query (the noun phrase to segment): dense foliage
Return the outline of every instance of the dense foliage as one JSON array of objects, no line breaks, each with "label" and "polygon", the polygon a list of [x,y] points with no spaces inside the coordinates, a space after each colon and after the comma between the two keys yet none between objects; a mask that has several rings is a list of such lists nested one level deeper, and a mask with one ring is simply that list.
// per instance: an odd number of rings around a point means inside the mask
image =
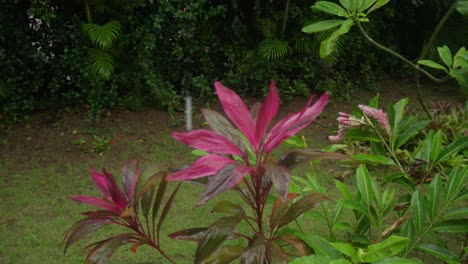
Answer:
[{"label": "dense foliage", "polygon": [[[214,96],[208,84],[215,80],[222,80],[242,94],[257,95],[264,93],[264,84],[273,78],[282,88],[280,95],[287,97],[310,94],[311,90],[331,91],[332,95],[347,98],[356,89],[370,89],[375,87],[375,79],[383,74],[401,74],[406,71],[397,60],[377,51],[370,50],[357,32],[351,31],[349,37],[330,59],[322,61],[318,56],[320,41],[327,37],[327,33],[311,36],[301,33],[301,27],[324,16],[309,9],[314,1],[224,1],[220,0],[160,1],[79,0],[67,1],[46,0],[14,1],[0,0],[0,57],[3,63],[0,72],[0,100],[2,119],[14,120],[20,115],[37,109],[81,103],[95,117],[99,117],[103,109],[117,104],[136,110],[147,104],[155,105],[172,112],[179,110],[181,98],[188,92],[202,103]],[[447,7],[442,0],[420,1],[394,1],[376,18],[369,32],[383,43],[395,43],[394,48],[413,58],[427,36],[422,33],[432,29]],[[424,30],[419,22],[429,11],[434,21],[424,20]],[[448,22],[454,25],[467,22],[458,16]]]}]

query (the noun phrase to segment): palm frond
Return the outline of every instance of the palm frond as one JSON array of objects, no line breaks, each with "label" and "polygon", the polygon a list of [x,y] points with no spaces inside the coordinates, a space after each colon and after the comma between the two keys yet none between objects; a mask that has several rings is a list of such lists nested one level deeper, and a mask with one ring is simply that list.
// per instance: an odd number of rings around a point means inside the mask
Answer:
[{"label": "palm frond", "polygon": [[91,48],[88,52],[88,58],[90,63],[91,71],[104,80],[109,80],[113,73],[116,67],[116,64],[114,58],[105,51],[103,50]]},{"label": "palm frond", "polygon": [[114,43],[118,40],[121,34],[121,24],[117,21],[110,21],[104,25],[90,24],[86,24],[83,26],[83,30],[85,33],[96,46],[102,49],[108,49],[112,47]]},{"label": "palm frond", "polygon": [[[327,64],[332,65],[337,63],[341,54],[343,50],[344,44],[344,38],[339,38],[336,43],[333,52],[322,61]],[[320,44],[325,40],[334,32],[332,31],[325,31],[323,32],[315,33],[312,41],[311,46],[313,52],[311,53],[318,57],[319,59]]]},{"label": "palm frond", "polygon": [[303,35],[295,39],[294,47],[294,51],[300,54],[313,54],[314,50],[314,41],[307,36]]},{"label": "palm frond", "polygon": [[283,40],[272,38],[267,38],[262,41],[258,49],[259,54],[264,57],[270,60],[275,60],[283,57],[290,53],[290,48],[287,42]]},{"label": "palm frond", "polygon": [[277,35],[277,22],[270,18],[263,18],[258,20],[258,29],[262,34],[265,38],[272,38]]}]

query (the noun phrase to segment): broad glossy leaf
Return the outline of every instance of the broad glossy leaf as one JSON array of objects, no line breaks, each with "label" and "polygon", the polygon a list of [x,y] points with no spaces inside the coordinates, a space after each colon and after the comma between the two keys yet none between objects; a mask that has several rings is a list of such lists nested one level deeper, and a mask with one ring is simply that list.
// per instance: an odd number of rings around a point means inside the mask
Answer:
[{"label": "broad glossy leaf", "polygon": [[457,139],[451,143],[441,151],[438,157],[436,162],[439,163],[444,161],[451,157],[453,155],[464,149],[468,148],[468,137],[465,136]]},{"label": "broad glossy leaf", "polygon": [[284,250],[282,248],[276,241],[272,240],[268,240],[266,243],[266,256],[268,263],[273,264],[287,264],[288,262],[288,256]]},{"label": "broad glossy leaf", "polygon": [[322,194],[310,194],[300,199],[293,204],[284,214],[279,223],[278,227],[280,228],[285,226],[296,219],[305,212],[312,209],[313,208],[317,205],[327,200],[331,200],[328,197]]},{"label": "broad glossy leaf", "polygon": [[449,175],[445,193],[445,204],[449,204],[457,197],[459,193],[466,184],[467,183],[468,173],[468,166],[463,168],[459,167],[454,167]]},{"label": "broad glossy leaf", "polygon": [[203,239],[206,235],[208,228],[209,227],[199,227],[195,228],[192,228],[179,231],[176,232],[168,235],[170,237],[177,240],[198,241],[197,242]]},{"label": "broad glossy leaf", "polygon": [[302,256],[310,255],[312,252],[308,245],[302,240],[296,236],[292,235],[282,235],[277,238],[293,246],[299,253]]},{"label": "broad glossy leaf", "polygon": [[239,96],[233,91],[229,89],[224,86],[219,82],[215,82],[215,88],[219,99],[223,107],[224,111],[227,115],[239,129],[252,145],[256,145],[255,138],[255,122],[248,108]]},{"label": "broad glossy leaf", "polygon": [[461,1],[457,4],[456,8],[462,15],[467,16],[468,16],[468,2],[467,0],[463,0]]},{"label": "broad glossy leaf", "polygon": [[340,153],[332,152],[325,152],[318,149],[303,149],[299,150],[291,151],[287,153],[278,161],[278,165],[284,166],[285,167],[291,169],[301,164],[307,163],[307,162],[315,160],[330,159],[337,159],[341,160],[350,158],[348,156]]},{"label": "broad glossy leaf", "polygon": [[266,259],[266,241],[264,235],[261,233],[257,233],[252,239],[249,243],[248,247],[245,249],[241,256],[241,262],[239,262],[243,264],[258,263],[265,263]]},{"label": "broad glossy leaf", "polygon": [[113,218],[109,217],[105,217],[107,218],[87,218],[78,222],[73,229],[73,230],[68,236],[67,240],[65,244],[64,252],[65,254],[67,250],[69,246],[70,246],[88,234],[94,232],[94,231],[111,223]]},{"label": "broad glossy leaf", "polygon": [[367,205],[371,204],[373,199],[372,184],[372,180],[370,175],[367,169],[364,165],[360,165],[357,170],[356,173],[356,178],[358,189],[364,201]]},{"label": "broad glossy leaf", "polygon": [[411,204],[412,218],[414,224],[415,230],[417,233],[421,233],[426,227],[426,202],[424,197],[420,195],[419,191],[415,191],[413,195],[411,200]]},{"label": "broad glossy leaf", "polygon": [[446,219],[459,219],[468,218],[468,207],[462,207],[460,208],[452,209],[445,212],[444,211],[443,218]]},{"label": "broad glossy leaf", "polygon": [[122,183],[124,192],[127,199],[127,201],[133,201],[134,197],[135,189],[140,173],[139,162],[138,160],[131,160],[126,163],[122,169]]},{"label": "broad glossy leaf", "polygon": [[368,14],[374,11],[387,4],[390,0],[379,0],[368,10],[367,14]]},{"label": "broad glossy leaf", "polygon": [[272,211],[270,217],[270,228],[273,230],[277,225],[288,207],[290,202],[299,195],[296,193],[289,193],[285,199],[278,198],[275,203],[272,209]]},{"label": "broad glossy leaf", "polygon": [[373,132],[365,130],[354,128],[352,128],[348,130],[345,135],[345,139],[351,140],[362,141],[377,142],[381,142],[381,140],[379,136]]},{"label": "broad glossy leaf", "polygon": [[113,255],[118,248],[119,247],[126,243],[133,242],[137,241],[132,234],[125,233],[125,234],[118,235],[109,239],[98,242],[96,246],[90,251],[86,257],[86,264],[96,264],[107,263],[109,258]]},{"label": "broad glossy leaf", "polygon": [[360,0],[359,12],[363,12],[372,6],[377,0]]},{"label": "broad glossy leaf", "polygon": [[214,213],[221,213],[235,215],[245,215],[244,209],[239,205],[232,202],[225,200],[221,200],[223,201],[219,201],[213,208],[211,212]]},{"label": "broad glossy leaf", "polygon": [[273,185],[278,192],[279,192],[280,196],[283,200],[285,200],[289,190],[289,186],[291,178],[290,171],[287,167],[283,166],[270,165],[266,165],[265,168],[265,175],[272,181]]},{"label": "broad glossy leaf", "polygon": [[225,241],[242,219],[242,217],[236,216],[231,216],[218,219],[214,224],[210,226],[202,240],[199,243],[196,251],[194,263],[201,263],[220,247],[223,241]]},{"label": "broad glossy leaf", "polygon": [[441,179],[439,174],[437,174],[433,179],[431,183],[429,188],[428,205],[429,209],[428,213],[431,220],[431,221],[435,221],[438,211],[438,209],[443,206],[439,203],[441,202],[442,184]]},{"label": "broad glossy leaf", "polygon": [[341,25],[344,21],[345,20],[323,20],[308,25],[302,28],[302,31],[305,33],[313,33],[322,32],[333,28]]},{"label": "broad glossy leaf", "polygon": [[258,112],[258,118],[256,119],[255,138],[257,145],[255,145],[255,148],[258,148],[261,143],[263,143],[264,138],[268,127],[271,121],[278,111],[279,105],[279,98],[277,89],[275,83],[272,81],[270,84],[268,93]]},{"label": "broad glossy leaf", "polygon": [[450,73],[451,76],[456,79],[459,84],[463,89],[467,89],[468,87],[468,68],[463,68],[459,69],[453,69]]},{"label": "broad glossy leaf", "polygon": [[349,32],[350,28],[354,25],[354,21],[352,19],[348,19],[343,22],[338,29],[331,34],[328,38],[321,42],[320,47],[320,57],[323,59],[329,56],[334,50],[339,37]]},{"label": "broad glossy leaf", "polygon": [[391,129],[390,145],[391,149],[395,150],[395,144],[397,139],[400,132],[400,123],[402,120],[404,115],[405,109],[408,103],[408,98],[403,98],[394,104],[392,108],[392,111],[389,111],[390,114],[388,116]]},{"label": "broad glossy leaf", "polygon": [[450,233],[464,233],[468,232],[468,221],[465,219],[458,219],[456,220],[448,220],[438,224],[430,230],[433,230],[431,231]]},{"label": "broad glossy leaf", "polygon": [[352,10],[353,8],[353,3],[351,3],[355,0],[339,0],[339,1],[342,6],[348,10]]},{"label": "broad glossy leaf", "polygon": [[390,258],[387,258],[380,261],[373,263],[376,264],[423,264],[422,262],[416,259],[410,259],[398,257],[394,257]]},{"label": "broad glossy leaf", "polygon": [[468,68],[468,53],[464,46],[457,51],[457,52],[454,57],[453,67],[454,69],[459,67],[464,68]]},{"label": "broad glossy leaf", "polygon": [[297,258],[290,262],[290,264],[307,264],[311,263],[316,264],[331,264],[329,263],[335,259],[329,256],[317,255],[311,255],[309,256],[305,256],[298,258]]},{"label": "broad glossy leaf", "polygon": [[438,51],[440,57],[444,63],[448,68],[451,68],[452,66],[453,61],[452,60],[452,55],[450,50],[447,45],[445,45],[441,47],[437,47],[437,51]]},{"label": "broad glossy leaf", "polygon": [[394,166],[396,165],[394,161],[391,159],[385,156],[377,155],[373,155],[361,153],[354,155],[351,158],[356,161],[360,163],[365,163],[378,164]]},{"label": "broad glossy leaf", "polygon": [[240,137],[239,138],[238,132],[224,116],[217,112],[209,109],[202,109],[202,113],[211,130],[225,137],[237,145],[241,150],[241,151],[245,152],[245,147],[244,143]]},{"label": "broad glossy leaf", "polygon": [[228,139],[227,138],[209,130],[197,129],[199,130],[194,130],[184,133],[174,132],[170,135],[177,140],[193,148],[203,150],[211,153],[222,154],[226,154],[237,155],[241,156],[243,153],[240,148]]},{"label": "broad glossy leaf", "polygon": [[346,208],[353,210],[356,210],[363,214],[367,215],[368,213],[366,209],[366,208],[363,207],[359,201],[352,199],[354,200],[342,199],[344,200],[340,200],[337,202]]},{"label": "broad glossy leaf", "polygon": [[460,263],[459,259],[458,258],[455,254],[444,248],[442,248],[432,244],[423,243],[423,244],[418,245],[417,248],[422,251],[430,254],[450,264],[456,264]]},{"label": "broad glossy leaf", "polygon": [[244,250],[244,248],[239,246],[227,245],[220,247],[207,258],[203,261],[200,263],[207,264],[224,264],[232,262],[234,260],[240,256]]},{"label": "broad glossy leaf", "polygon": [[386,258],[394,256],[404,249],[408,243],[409,239],[405,237],[401,237],[392,235],[383,241],[379,243],[370,245],[365,253],[359,256],[363,262],[375,262],[380,261]]},{"label": "broad glossy leaf", "polygon": [[212,176],[207,184],[203,194],[202,195],[199,202],[199,205],[203,204],[214,196],[225,191],[230,189],[236,186],[239,181],[243,179],[245,175],[249,173],[250,167],[237,164],[228,164],[222,169],[214,176]]},{"label": "broad glossy leaf", "polygon": [[344,198],[349,200],[353,199],[353,197],[347,186],[341,182],[337,180],[335,180],[335,185],[340,192],[344,195]]},{"label": "broad glossy leaf", "polygon": [[431,60],[418,60],[417,63],[428,67],[441,70],[447,73],[448,73],[448,69],[443,66]]},{"label": "broad glossy leaf", "polygon": [[442,130],[440,130],[435,133],[433,138],[432,139],[430,153],[430,159],[432,163],[435,163],[437,160],[442,148]]},{"label": "broad glossy leaf", "polygon": [[399,148],[405,144],[423,128],[427,126],[431,121],[429,120],[425,120],[421,121],[418,121],[413,123],[406,129],[400,134],[399,134],[395,144],[395,148]]},{"label": "broad glossy leaf", "polygon": [[331,144],[333,145],[329,145],[322,149],[320,150],[323,152],[334,152],[340,150],[345,149],[349,146],[345,144]]},{"label": "broad glossy leaf", "polygon": [[331,243],[331,245],[341,252],[343,254],[351,258],[351,259],[353,263],[357,263],[358,262],[358,258],[356,249],[352,245],[348,243],[339,242],[337,243]]},{"label": "broad glossy leaf", "polygon": [[331,243],[325,239],[317,235],[302,233],[304,234],[300,234],[297,236],[303,240],[303,241],[307,243],[308,246],[314,249],[316,255],[323,256],[328,256],[332,258],[333,259],[337,259],[341,258],[341,253],[331,245]]},{"label": "broad glossy leaf", "polygon": [[337,4],[331,2],[325,1],[317,1],[312,7],[312,9],[330,14],[339,16],[344,17],[349,17],[348,11],[343,8]]}]

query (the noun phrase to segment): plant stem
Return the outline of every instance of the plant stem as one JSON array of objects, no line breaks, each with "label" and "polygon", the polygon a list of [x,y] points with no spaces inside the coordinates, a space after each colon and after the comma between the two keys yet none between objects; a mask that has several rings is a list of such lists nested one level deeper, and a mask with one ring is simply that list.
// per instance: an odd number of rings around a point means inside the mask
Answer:
[{"label": "plant stem", "polygon": [[285,6],[283,21],[282,26],[282,30],[281,32],[283,38],[286,31],[286,29],[288,17],[290,6],[290,4],[291,0],[287,0],[286,3],[286,8]]},{"label": "plant stem", "polygon": [[83,3],[84,1],[84,6],[86,14],[87,20],[88,23],[92,23],[92,17],[90,7],[88,1],[89,0],[84,0]]},{"label": "plant stem", "polygon": [[437,83],[441,83],[445,82],[445,79],[441,79],[434,76],[428,72],[423,69],[422,69],[401,55],[394,51],[380,44],[370,37],[359,22],[356,22],[361,32],[366,39],[372,44],[378,48],[386,52],[391,54],[411,66],[411,67],[427,76],[428,78]]}]

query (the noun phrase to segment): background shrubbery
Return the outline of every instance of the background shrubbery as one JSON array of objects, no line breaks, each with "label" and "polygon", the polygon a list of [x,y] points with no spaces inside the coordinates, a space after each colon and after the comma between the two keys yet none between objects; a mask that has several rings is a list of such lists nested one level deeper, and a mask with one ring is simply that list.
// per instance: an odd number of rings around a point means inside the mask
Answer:
[{"label": "background shrubbery", "polygon": [[[279,85],[283,98],[308,94],[312,90],[331,91],[332,95],[346,99],[357,89],[375,89],[375,79],[383,77],[401,77],[409,72],[399,61],[371,47],[354,30],[338,44],[339,50],[326,60],[319,60],[318,53],[320,42],[327,34],[308,35],[301,33],[302,26],[324,16],[309,9],[315,1],[233,1],[213,0],[165,1],[77,0],[70,1],[40,0],[23,1],[15,0],[0,0],[0,59],[2,63],[0,70],[0,92],[1,118],[11,121],[33,110],[80,103],[90,110],[91,117],[98,118],[103,108],[119,105],[136,110],[145,105],[155,105],[171,112],[178,111],[183,96],[189,92],[201,103],[213,97],[211,82],[221,80],[229,86],[237,88],[239,93],[246,95],[258,95],[264,92],[263,87],[273,78]],[[419,0],[415,1],[392,1],[372,22],[368,32],[379,41],[411,58],[416,58],[420,49],[449,4],[442,0]],[[82,29],[85,24],[95,24],[104,27],[111,21],[118,22],[118,33],[105,49],[97,46],[89,32]],[[453,16],[440,36],[446,44],[458,47],[463,39],[461,32],[466,31],[466,20],[458,14]]]}]

